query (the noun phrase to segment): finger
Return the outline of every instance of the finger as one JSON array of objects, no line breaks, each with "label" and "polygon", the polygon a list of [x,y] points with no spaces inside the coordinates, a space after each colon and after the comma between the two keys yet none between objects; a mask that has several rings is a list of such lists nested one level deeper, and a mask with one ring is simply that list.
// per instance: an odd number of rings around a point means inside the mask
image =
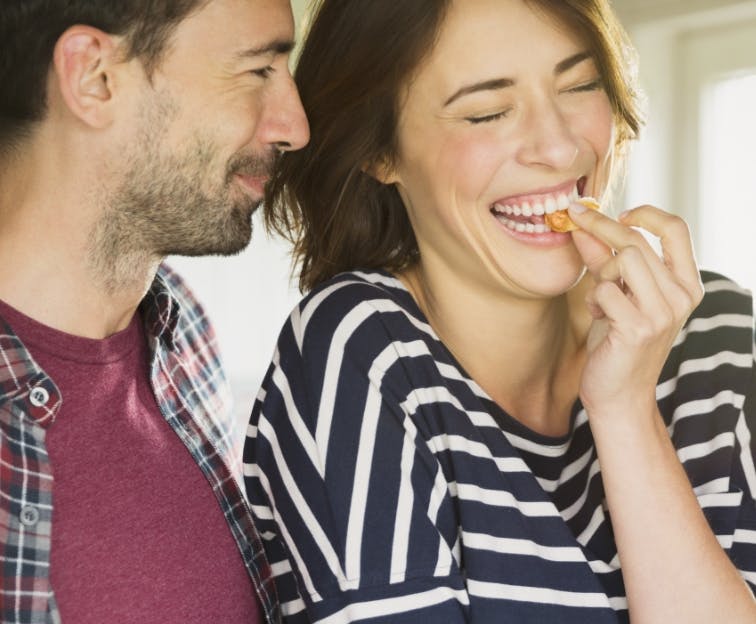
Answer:
[{"label": "finger", "polygon": [[[660,330],[670,327],[678,329],[690,313],[695,305],[689,294],[679,282],[660,280],[648,264],[642,252],[635,247],[627,247],[621,251],[611,260],[603,264],[595,279],[599,283],[613,283],[625,294],[648,320],[649,325]],[[594,310],[598,304],[593,293],[587,300],[592,317],[598,318]]]},{"label": "finger", "polygon": [[613,250],[600,240],[585,231],[579,230],[572,231],[573,242],[577,250],[590,273],[595,277],[598,277],[604,264],[613,258]]},{"label": "finger", "polygon": [[641,251],[634,247],[628,247],[617,254],[612,260],[605,263],[601,268],[598,278],[598,283],[609,282],[616,284],[625,295],[630,298],[643,314],[663,322],[671,317],[671,306],[666,302],[667,293],[661,290]]},{"label": "finger", "polygon": [[621,290],[626,291],[625,285],[622,276],[621,268],[617,259],[616,252],[613,252],[612,257],[604,262],[600,267],[593,275],[595,282],[599,283],[604,281],[613,282],[619,286]]},{"label": "finger", "polygon": [[[630,218],[628,213],[621,222],[616,222],[594,211],[581,212],[577,209],[576,218],[582,222],[576,224],[590,230],[591,234],[614,245],[617,250],[634,247],[640,250],[652,272],[652,276],[663,292],[674,294],[669,301],[675,311],[689,313],[701,299],[704,290],[700,285],[698,274],[694,267],[694,276],[690,276],[689,272],[683,275],[679,275],[673,271],[657,253],[643,234],[632,223],[628,223],[624,220]],[[681,290],[688,294],[685,298],[678,296]],[[656,208],[657,216],[667,214]]]},{"label": "finger", "polygon": [[662,258],[664,263],[674,275],[676,275],[685,288],[694,298],[702,293],[702,287],[689,228],[683,219],[652,206],[646,205],[626,212],[621,215],[620,219],[623,224],[644,229],[659,238],[662,249]]},{"label": "finger", "polygon": [[587,210],[579,204],[573,203],[569,208],[570,216],[578,227],[595,237],[609,247],[619,250],[629,246],[635,246],[643,252],[649,264],[659,270],[665,268],[663,262],[642,234],[624,223],[620,223],[597,211]]},{"label": "finger", "polygon": [[606,315],[596,299],[595,288],[590,290],[586,296],[585,301],[589,312],[594,320],[604,319]]},{"label": "finger", "polygon": [[610,282],[602,282],[595,287],[591,300],[592,304],[598,307],[606,318],[616,327],[631,327],[635,325],[640,315],[639,311],[633,303],[622,291],[617,284]]},{"label": "finger", "polygon": [[[613,269],[609,275],[614,282],[624,286],[623,290],[641,312],[649,319],[653,325],[660,326],[668,322],[673,322],[677,320],[672,312],[677,306],[672,305],[667,300],[675,297],[680,288],[675,286],[674,291],[662,290],[653,271],[649,266],[643,253],[636,247],[631,246],[624,249],[618,253],[612,266],[606,269]],[[619,275],[619,281],[615,276]]]}]

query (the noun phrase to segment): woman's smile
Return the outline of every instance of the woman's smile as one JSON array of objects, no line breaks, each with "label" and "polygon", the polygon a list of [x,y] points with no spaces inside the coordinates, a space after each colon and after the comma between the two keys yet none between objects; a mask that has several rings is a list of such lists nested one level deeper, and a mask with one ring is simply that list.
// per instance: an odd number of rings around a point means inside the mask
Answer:
[{"label": "woman's smile", "polygon": [[[404,201],[420,250],[420,260],[427,274],[453,273],[460,282],[477,282],[499,291],[548,297],[571,288],[583,273],[583,263],[572,244],[572,235],[552,231],[545,216],[566,208],[585,193],[602,195],[610,172],[615,137],[613,112],[595,61],[584,40],[572,31],[559,27],[548,15],[530,10],[527,5],[514,3],[504,12],[494,0],[483,0],[470,4],[453,4],[435,47],[408,87],[398,129],[398,159],[386,181],[395,184]],[[528,43],[536,40],[542,42],[536,50]]]},{"label": "woman's smile", "polygon": [[546,247],[562,246],[571,242],[571,236],[567,233],[552,231],[545,218],[554,212],[567,209],[569,205],[580,197],[586,181],[584,177],[575,182],[570,182],[544,191],[505,197],[495,201],[490,210],[492,215],[508,234],[517,240],[528,244]]}]

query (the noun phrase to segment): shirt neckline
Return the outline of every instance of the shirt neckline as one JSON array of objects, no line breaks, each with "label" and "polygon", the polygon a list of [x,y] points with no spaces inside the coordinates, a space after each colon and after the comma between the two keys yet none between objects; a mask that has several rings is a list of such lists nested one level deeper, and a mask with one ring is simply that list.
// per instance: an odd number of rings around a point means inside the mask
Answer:
[{"label": "shirt neckline", "polygon": [[566,433],[559,436],[551,436],[537,432],[524,424],[509,413],[491,398],[485,390],[475,381],[434,331],[427,318],[415,300],[411,293],[397,276],[383,269],[379,269],[374,272],[395,280],[395,288],[401,292],[410,312],[430,328],[433,338],[442,348],[449,361],[466,381],[475,385],[478,390],[483,395],[478,397],[487,404],[488,410],[497,422],[503,431],[523,437],[534,443],[544,446],[553,447],[562,447],[569,443],[574,434],[576,419],[583,407],[579,397],[575,401],[572,406],[570,416],[570,424]]},{"label": "shirt neckline", "polygon": [[0,315],[16,334],[21,336],[26,349],[41,351],[60,359],[85,363],[105,363],[118,361],[130,355],[139,343],[141,334],[140,315],[135,313],[126,328],[103,339],[95,339],[78,336],[53,328],[30,317],[0,299]]}]

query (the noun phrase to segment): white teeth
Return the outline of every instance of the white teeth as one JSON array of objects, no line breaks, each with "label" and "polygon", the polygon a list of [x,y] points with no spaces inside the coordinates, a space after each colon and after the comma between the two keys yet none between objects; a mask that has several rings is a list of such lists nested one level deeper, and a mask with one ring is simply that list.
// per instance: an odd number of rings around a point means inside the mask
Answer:
[{"label": "white teeth", "polygon": [[530,217],[534,215],[540,216],[558,211],[567,209],[569,205],[579,198],[577,187],[573,187],[572,191],[568,194],[563,192],[555,196],[548,196],[542,201],[525,201],[520,204],[513,204],[509,205],[495,204],[496,211],[501,214]]},{"label": "white teeth", "polygon": [[500,214],[498,220],[506,227],[514,231],[522,233],[527,233],[540,234],[550,232],[550,228],[544,224],[522,223],[507,218]]},{"label": "white teeth", "polygon": [[544,223],[525,223],[506,217],[530,217],[534,215],[539,216],[551,214],[559,210],[567,209],[571,203],[580,198],[576,186],[569,194],[561,193],[555,196],[548,196],[542,201],[535,201],[531,202],[525,201],[518,205],[512,204],[495,204],[493,213],[498,217],[499,222],[509,229],[520,233],[537,234],[545,234],[552,230]]}]

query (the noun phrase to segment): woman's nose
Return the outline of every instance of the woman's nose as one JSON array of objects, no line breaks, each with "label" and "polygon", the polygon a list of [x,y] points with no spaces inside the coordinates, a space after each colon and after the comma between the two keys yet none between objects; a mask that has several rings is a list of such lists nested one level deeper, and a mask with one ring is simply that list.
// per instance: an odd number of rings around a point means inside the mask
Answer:
[{"label": "woman's nose", "polygon": [[522,144],[518,155],[523,164],[531,165],[538,165],[558,170],[569,169],[573,164],[578,154],[578,145],[567,116],[559,108],[555,101],[547,100],[534,105],[530,110],[523,131]]}]

